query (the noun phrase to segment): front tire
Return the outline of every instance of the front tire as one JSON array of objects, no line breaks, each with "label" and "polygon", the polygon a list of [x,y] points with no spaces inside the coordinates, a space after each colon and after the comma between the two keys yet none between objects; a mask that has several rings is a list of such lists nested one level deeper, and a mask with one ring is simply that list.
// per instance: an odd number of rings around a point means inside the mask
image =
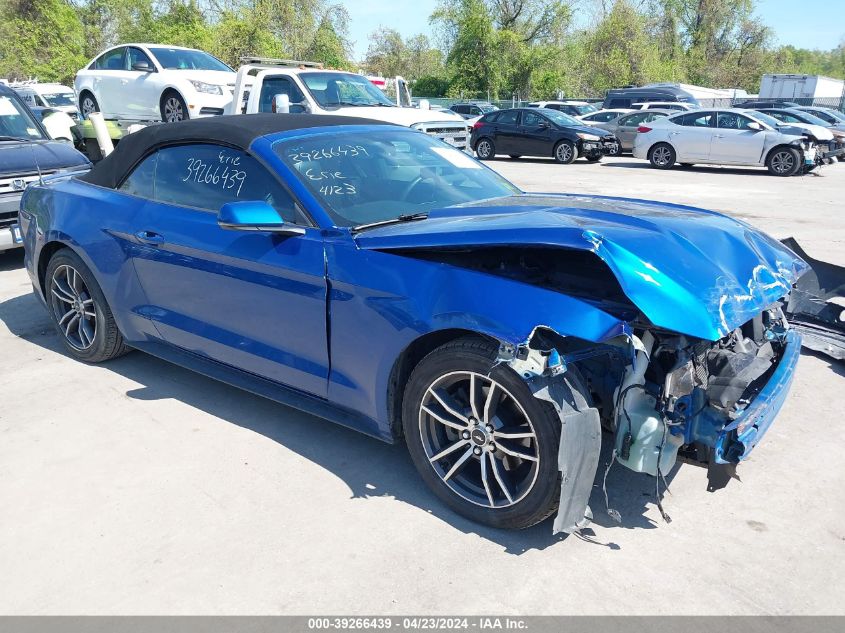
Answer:
[{"label": "front tire", "polygon": [[424,358],[411,374],[403,399],[403,430],[413,463],[428,486],[450,508],[467,519],[498,528],[523,529],[542,521],[555,511],[560,493],[557,455],[560,438],[560,421],[552,406],[534,397],[523,380],[507,365],[496,365],[498,346],[481,338],[466,337],[444,344]]},{"label": "front tire", "polygon": [[161,99],[160,105],[160,109],[163,122],[178,122],[188,119],[188,111],[186,103],[179,94],[171,90],[164,93]]},{"label": "front tire", "polygon": [[78,255],[66,247],[56,252],[48,263],[44,283],[46,298],[51,318],[64,346],[71,355],[81,361],[96,363],[112,359],[127,353],[129,349],[125,344],[104,296],[91,271]]},{"label": "front tire", "polygon": [[648,157],[652,166],[658,169],[668,170],[672,168],[676,161],[676,154],[672,146],[667,143],[658,143],[649,150]]},{"label": "front tire", "polygon": [[496,152],[494,142],[489,138],[486,137],[479,140],[475,147],[476,154],[480,160],[489,160],[494,158]]},{"label": "front tire", "polygon": [[96,99],[91,93],[86,91],[81,94],[79,105],[80,114],[83,119],[87,119],[91,113],[100,112],[100,108]]},{"label": "front tire", "polygon": [[784,177],[792,176],[801,169],[801,155],[796,148],[788,147],[780,147],[774,149],[767,158],[766,165],[769,173],[775,176]]},{"label": "front tire", "polygon": [[571,164],[577,158],[578,154],[577,149],[573,143],[564,139],[556,145],[553,152],[553,156],[558,163],[563,164]]}]

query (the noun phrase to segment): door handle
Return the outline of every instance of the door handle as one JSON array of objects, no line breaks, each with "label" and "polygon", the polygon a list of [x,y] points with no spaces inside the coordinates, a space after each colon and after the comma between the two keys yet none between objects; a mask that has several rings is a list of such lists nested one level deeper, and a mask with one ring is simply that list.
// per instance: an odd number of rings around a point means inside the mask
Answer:
[{"label": "door handle", "polygon": [[135,237],[141,242],[145,244],[152,245],[157,245],[163,243],[165,240],[163,236],[159,234],[152,231],[147,231],[146,230],[135,233]]}]

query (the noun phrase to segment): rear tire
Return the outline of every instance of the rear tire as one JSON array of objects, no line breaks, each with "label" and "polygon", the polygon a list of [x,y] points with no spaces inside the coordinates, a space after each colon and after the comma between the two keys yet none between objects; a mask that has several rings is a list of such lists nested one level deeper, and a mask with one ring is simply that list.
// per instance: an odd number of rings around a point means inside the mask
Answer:
[{"label": "rear tire", "polygon": [[[427,355],[412,372],[405,391],[402,410],[403,431],[413,463],[427,485],[451,509],[468,519],[497,528],[520,529],[529,527],[547,518],[556,510],[560,493],[557,458],[561,423],[552,405],[534,397],[523,380],[507,365],[496,365],[498,346],[481,338],[466,337],[445,344]],[[462,417],[454,417],[434,394],[445,400]],[[531,435],[522,439],[505,439],[500,433]],[[501,447],[535,459],[524,459],[506,454]],[[454,427],[441,423],[429,410],[447,419]],[[492,388],[495,399],[488,408],[487,402]],[[470,402],[469,391],[474,389],[475,405]]]},{"label": "rear tire", "polygon": [[66,247],[55,253],[49,261],[44,280],[44,290],[51,319],[66,350],[74,357],[84,362],[97,363],[116,358],[130,351],[118,329],[112,313],[100,288],[89,268],[76,253]]},{"label": "rear tire", "polygon": [[649,149],[648,156],[650,162],[652,166],[658,169],[668,170],[672,168],[676,161],[676,153],[673,147],[667,143],[658,143]]},{"label": "rear tire", "polygon": [[801,168],[801,155],[796,148],[784,147],[774,148],[767,158],[766,165],[769,173],[775,176],[786,177],[796,174]]},{"label": "rear tire", "polygon": [[478,141],[475,148],[476,154],[480,160],[489,160],[495,157],[495,147],[494,143],[490,138],[484,137]]}]

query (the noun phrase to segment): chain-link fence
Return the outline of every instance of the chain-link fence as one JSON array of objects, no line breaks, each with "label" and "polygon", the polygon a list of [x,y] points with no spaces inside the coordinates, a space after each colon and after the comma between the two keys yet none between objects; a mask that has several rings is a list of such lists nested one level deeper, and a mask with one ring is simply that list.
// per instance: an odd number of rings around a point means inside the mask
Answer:
[{"label": "chain-link fence", "polygon": [[[421,99],[427,99],[432,107],[438,106],[446,108],[456,103],[490,103],[502,109],[527,106],[530,101],[513,99],[505,100],[465,99],[443,98],[436,98],[414,95],[415,102]],[[764,99],[777,102],[789,101],[804,106],[810,106],[830,108],[845,112],[845,94],[841,97],[820,98]],[[698,99],[702,108],[725,107],[731,107],[753,98],[745,97],[733,99],[729,98],[719,99]],[[593,102],[596,107],[601,107],[601,102],[593,98],[579,99],[573,97],[572,101],[584,101]]]}]

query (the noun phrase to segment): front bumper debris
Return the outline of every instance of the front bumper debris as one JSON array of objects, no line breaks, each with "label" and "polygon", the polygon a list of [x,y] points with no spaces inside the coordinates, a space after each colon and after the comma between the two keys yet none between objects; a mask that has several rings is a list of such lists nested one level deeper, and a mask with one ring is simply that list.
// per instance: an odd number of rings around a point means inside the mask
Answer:
[{"label": "front bumper debris", "polygon": [[784,307],[784,311],[792,326],[801,333],[804,347],[824,354],[836,360],[845,360],[845,268],[811,258],[800,246],[795,239],[790,237],[781,241],[810,265],[810,270],[797,281]]}]

